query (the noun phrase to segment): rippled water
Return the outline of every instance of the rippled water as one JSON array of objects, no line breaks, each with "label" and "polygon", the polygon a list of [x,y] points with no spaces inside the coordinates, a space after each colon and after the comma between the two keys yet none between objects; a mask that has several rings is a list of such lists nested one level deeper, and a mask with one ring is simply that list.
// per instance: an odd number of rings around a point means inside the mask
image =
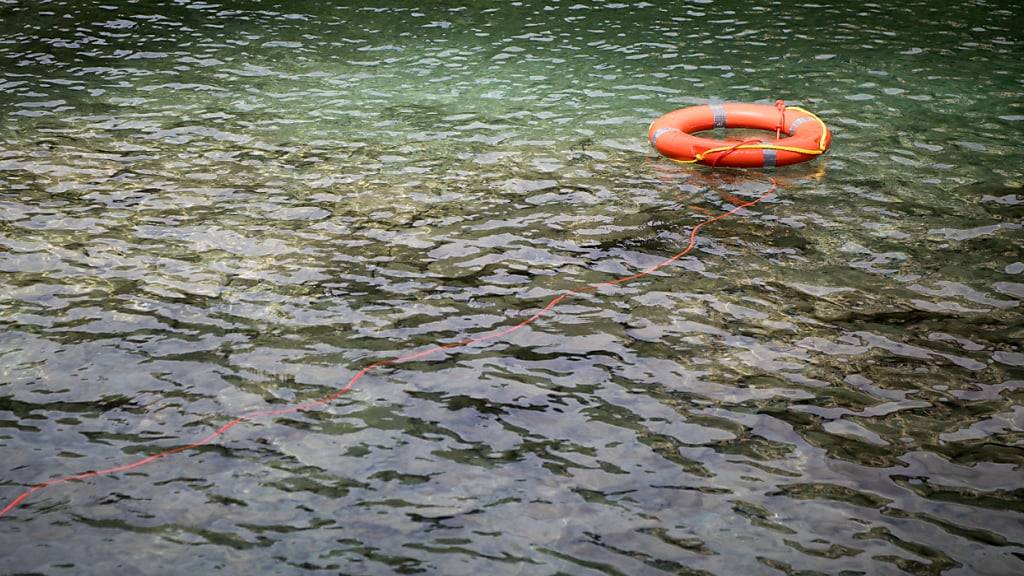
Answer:
[{"label": "rippled water", "polygon": [[565,302],[557,312],[507,338],[372,372],[330,408],[239,426],[213,444],[130,472],[49,488],[0,519],[0,572],[62,574],[160,573],[529,574],[1011,574],[1024,572],[1024,367],[1022,218],[1024,214],[1024,10],[1014,1],[780,4],[713,2],[378,3],[28,2],[2,0],[0,12],[0,506],[45,479],[114,466],[201,438],[236,415],[324,396],[369,362],[513,325],[563,290],[636,272],[681,249],[693,225],[767,189],[765,173],[688,168],[659,159],[645,141],[647,123],[671,109],[711,101],[787,101],[819,112],[836,137],[826,158],[774,172],[781,189],[772,199],[704,229],[694,253],[655,276]]}]

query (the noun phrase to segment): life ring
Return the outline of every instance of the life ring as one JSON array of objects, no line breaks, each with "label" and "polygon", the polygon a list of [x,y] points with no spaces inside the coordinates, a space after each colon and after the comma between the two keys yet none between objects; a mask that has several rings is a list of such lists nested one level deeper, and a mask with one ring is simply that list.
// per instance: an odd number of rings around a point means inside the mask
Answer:
[{"label": "life ring", "polygon": [[[829,147],[831,135],[823,121],[812,113],[798,107],[788,106],[778,100],[775,105],[738,103],[711,104],[678,109],[663,116],[651,124],[648,134],[651,144],[661,154],[680,163],[699,163],[713,166],[732,167],[768,167],[783,166],[811,160],[824,153]],[[715,128],[743,128],[775,131],[776,140],[718,140],[699,137],[693,134]]]}]

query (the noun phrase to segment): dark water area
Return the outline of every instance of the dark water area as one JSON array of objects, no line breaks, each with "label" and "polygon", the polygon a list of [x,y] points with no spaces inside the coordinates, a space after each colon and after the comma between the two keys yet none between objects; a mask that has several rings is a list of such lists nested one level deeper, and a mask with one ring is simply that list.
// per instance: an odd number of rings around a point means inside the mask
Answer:
[{"label": "dark water area", "polygon": [[[131,471],[55,486],[34,494],[0,520],[0,574],[740,574],[1003,575],[1024,573],[1024,232],[1024,9],[1018,1],[753,3],[736,1],[435,3],[225,2],[0,2],[0,507],[48,478],[113,467],[204,437],[236,416],[329,395],[370,362],[512,326],[564,290],[638,272],[685,247],[692,225],[763,193],[773,175],[780,190],[762,203],[703,229],[693,253],[645,279],[578,297],[510,336],[371,372],[328,408],[248,422],[207,445]],[[771,102],[780,98],[818,113],[834,132],[833,148],[822,159],[765,173],[684,166],[659,158],[646,141],[647,124],[671,109],[711,102]]]}]

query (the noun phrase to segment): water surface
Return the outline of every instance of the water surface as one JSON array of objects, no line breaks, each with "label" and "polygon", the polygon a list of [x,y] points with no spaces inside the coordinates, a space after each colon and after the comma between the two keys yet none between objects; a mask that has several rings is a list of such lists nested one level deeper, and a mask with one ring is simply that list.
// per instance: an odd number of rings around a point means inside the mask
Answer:
[{"label": "water surface", "polygon": [[636,272],[680,250],[693,225],[767,189],[766,174],[679,166],[658,158],[644,139],[649,121],[674,108],[715,101],[789,102],[820,113],[836,136],[826,158],[776,171],[779,195],[703,230],[694,253],[650,278],[565,302],[555,313],[507,338],[373,372],[329,408],[238,427],[216,443],[128,473],[50,488],[0,520],[0,571],[6,574],[219,573],[315,574],[1010,574],[1024,572],[1024,366],[1022,218],[1024,214],[1024,57],[1020,5],[1009,1],[751,5],[747,2],[358,3],[256,2],[6,2],[0,14],[0,503],[48,478],[114,466],[202,437],[239,414],[322,397],[370,362],[515,324],[563,290]]}]

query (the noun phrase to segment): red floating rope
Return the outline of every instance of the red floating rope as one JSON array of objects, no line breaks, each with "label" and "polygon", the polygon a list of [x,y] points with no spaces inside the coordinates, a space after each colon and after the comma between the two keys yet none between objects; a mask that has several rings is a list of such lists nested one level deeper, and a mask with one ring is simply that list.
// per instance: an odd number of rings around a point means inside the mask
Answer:
[{"label": "red floating rope", "polygon": [[[680,252],[640,272],[608,281],[589,284],[580,288],[564,291],[549,301],[542,309],[516,324],[481,336],[467,338],[456,342],[437,345],[418,352],[376,361],[365,366],[353,375],[344,386],[319,399],[279,409],[253,411],[238,417],[223,425],[207,436],[195,442],[157,453],[133,462],[114,467],[51,479],[32,486],[22,493],[0,510],[0,518],[6,515],[35,493],[51,487],[71,482],[128,471],[157,461],[172,455],[206,445],[240,424],[264,417],[290,414],[326,406],[348,391],[366,374],[377,367],[400,364],[429,356],[437,352],[458,348],[507,336],[534,322],[546,314],[566,298],[592,292],[602,287],[614,287],[647,276],[687,255],[695,246],[697,234],[702,227],[732,215],[744,208],[755,205],[776,191],[777,184],[774,178],[769,177],[771,184],[768,190],[755,199],[738,204],[728,211],[700,222],[692,228],[687,246]],[[722,155],[727,155],[744,143],[740,143]]]},{"label": "red floating rope", "polygon": [[785,125],[785,116],[786,106],[785,101],[781,100],[776,100],[775,105],[776,108],[779,112],[779,116],[776,127],[776,142],[780,139],[781,135],[781,131]]}]

